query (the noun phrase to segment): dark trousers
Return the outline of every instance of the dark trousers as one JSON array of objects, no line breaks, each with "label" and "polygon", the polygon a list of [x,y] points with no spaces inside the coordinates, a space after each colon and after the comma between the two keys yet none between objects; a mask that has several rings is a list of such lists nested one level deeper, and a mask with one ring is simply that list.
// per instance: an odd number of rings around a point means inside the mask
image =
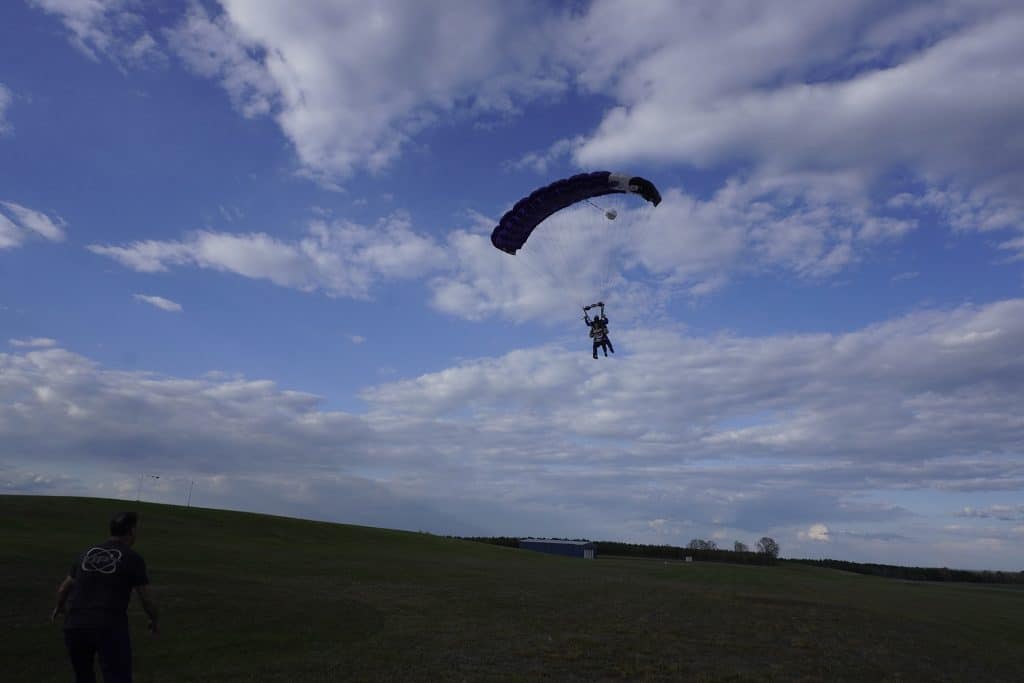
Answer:
[{"label": "dark trousers", "polygon": [[607,356],[609,350],[614,354],[614,349],[609,339],[605,338],[604,340],[599,342],[595,340],[593,343],[593,355],[595,359],[597,356],[597,351],[599,347],[604,351],[604,355]]},{"label": "dark trousers", "polygon": [[132,658],[129,626],[126,624],[100,628],[72,628],[64,631],[65,641],[74,671],[76,683],[96,683],[94,661],[98,655],[104,683],[132,683]]}]

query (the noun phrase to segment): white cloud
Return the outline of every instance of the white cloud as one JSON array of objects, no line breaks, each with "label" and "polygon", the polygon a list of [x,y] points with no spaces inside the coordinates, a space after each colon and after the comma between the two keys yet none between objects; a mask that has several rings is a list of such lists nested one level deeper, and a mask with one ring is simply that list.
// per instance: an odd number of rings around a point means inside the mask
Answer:
[{"label": "white cloud", "polygon": [[70,41],[75,47],[92,60],[97,61],[102,57],[106,57],[122,68],[127,64],[135,65],[162,61],[163,56],[154,38],[146,31],[144,18],[140,11],[142,5],[136,0],[29,0],[29,4],[59,18],[71,34]]},{"label": "white cloud", "polygon": [[190,69],[203,76],[220,79],[235,107],[248,117],[270,114],[280,96],[276,85],[264,66],[262,52],[257,44],[244,38],[226,14],[211,18],[201,4],[193,3],[181,25],[167,33],[172,48]]},{"label": "white cloud", "polygon": [[[736,174],[735,184],[765,188],[776,178],[786,178],[788,202],[768,203],[767,225],[746,235],[773,262],[808,277],[827,277],[858,261],[866,244],[902,237],[916,224],[884,211],[890,172],[920,184],[908,206],[930,207],[957,229],[1022,230],[1024,165],[1016,140],[1021,134],[1023,51],[1016,36],[1024,29],[1024,15],[1012,1],[940,2],[879,8],[869,1],[824,4],[810,1],[737,7],[652,1],[640,9],[612,0],[598,0],[575,12],[553,11],[543,3],[419,2],[413,9],[399,0],[375,3],[372,12],[356,2],[307,2],[298,7],[226,0],[215,15],[194,2],[173,28],[159,34],[196,74],[219,80],[243,116],[272,116],[295,148],[303,173],[331,187],[357,171],[377,171],[393,163],[421,130],[447,121],[491,115],[506,116],[534,100],[576,92],[610,99],[601,123],[591,132],[553,141],[546,151],[528,153],[510,166],[544,172],[568,154],[581,166],[606,165],[641,168],[670,162]],[[148,36],[130,2],[37,0],[36,5],[62,16],[86,52],[126,52]],[[474,316],[509,308],[507,304],[471,302],[473,284],[458,280],[442,284],[438,305]],[[752,224],[765,202],[754,193],[729,207]],[[715,272],[686,283],[683,291],[709,292],[729,279]],[[1019,239],[1001,243],[1019,258]]]},{"label": "white cloud", "polygon": [[236,222],[244,218],[244,212],[236,206],[229,206],[219,205],[218,208],[220,214],[224,220],[230,223]]},{"label": "white cloud", "polygon": [[[217,469],[239,470],[248,459],[275,470],[300,461],[312,466],[367,430],[358,419],[346,415],[318,410],[319,398],[307,394],[279,389],[271,382],[224,378],[182,379],[162,377],[147,373],[107,371],[84,357],[56,348],[49,348],[18,355],[0,355],[0,430],[4,435],[5,453],[12,459],[30,460],[33,454],[49,453],[64,461],[96,457],[98,462],[136,464],[160,462],[167,458],[178,458],[202,470]],[[293,439],[304,442],[302,447],[288,445]]]},{"label": "white cloud", "polygon": [[33,235],[37,235],[51,242],[59,242],[65,239],[63,228],[65,222],[59,218],[53,219],[42,213],[9,201],[0,201],[0,249],[18,247]]},{"label": "white cloud", "polygon": [[[938,174],[965,173],[984,178],[994,170],[1019,173],[1019,154],[1002,144],[1020,125],[1021,90],[1015,86],[1024,68],[1024,51],[1017,40],[1024,18],[1013,3],[932,4],[932,11],[917,6],[918,22],[934,21],[925,41],[918,31],[895,32],[879,30],[903,11],[898,9],[873,17],[868,3],[790,3],[784,13],[767,4],[739,11],[723,8],[680,7],[675,3],[653,3],[639,16],[618,2],[597,2],[574,37],[583,81],[616,97],[621,105],[608,113],[598,130],[577,150],[580,161],[587,164],[646,158],[708,164],[742,156],[775,169],[877,169],[900,163]],[[869,58],[863,52],[867,41],[876,54]]]},{"label": "white cloud", "polygon": [[798,538],[802,540],[809,540],[819,542],[827,542],[831,541],[829,528],[825,524],[817,523],[812,525],[807,529],[798,532]]},{"label": "white cloud", "polygon": [[181,312],[183,309],[181,305],[175,302],[162,297],[150,295],[134,294],[133,299],[140,301],[169,312]]},{"label": "white cloud", "polygon": [[1019,237],[1019,238],[1008,240],[1000,244],[998,248],[1005,250],[1013,251],[1017,253],[1012,258],[1015,260],[1024,260],[1024,236]]},{"label": "white cloud", "polygon": [[[556,449],[567,433],[582,438],[614,434],[632,445],[619,456],[664,453],[693,458],[731,455],[869,461],[888,464],[914,462],[930,457],[1013,456],[1024,442],[1024,423],[1014,409],[1024,398],[1024,366],[1017,350],[1024,341],[1024,300],[1013,300],[982,307],[965,306],[951,311],[924,311],[845,335],[815,334],[749,339],[724,335],[709,339],[692,338],[661,330],[617,330],[613,319],[611,336],[619,352],[614,362],[593,365],[581,330],[578,350],[538,349],[513,352],[500,358],[469,362],[446,371],[369,389],[364,398],[383,411],[439,419],[468,411],[488,431],[504,436],[522,429]],[[1019,476],[1008,485],[1020,486]]]},{"label": "white cloud", "polygon": [[[1024,160],[1020,146],[1006,143],[1024,133],[1020,112],[1024,105],[1024,48],[1018,37],[1024,29],[1024,15],[1016,2],[933,3],[894,7],[880,13],[869,3],[787,2],[785,13],[766,3],[743,8],[647,2],[642,13],[620,2],[595,2],[564,40],[581,85],[616,99],[595,131],[572,144],[577,162],[583,166],[671,162],[718,168],[748,165],[755,174],[842,172],[862,175],[867,189],[891,171],[908,174],[937,189],[952,226],[979,229],[1021,228],[1024,211],[1020,198],[1024,180]],[[868,231],[900,232],[901,226],[889,224]],[[847,257],[837,251],[834,264]]]},{"label": "white cloud", "polygon": [[371,11],[357,2],[311,2],[288,7],[227,0],[220,15],[213,17],[194,4],[186,21],[168,34],[171,46],[196,73],[219,79],[236,105],[248,116],[272,112],[308,172],[328,179],[346,176],[358,169],[378,170],[392,163],[415,133],[446,118],[486,113],[509,114],[526,101],[559,93],[566,88],[564,71],[550,63],[547,47],[552,39],[545,21],[538,20],[532,4],[463,2],[409,3],[397,0],[374,3]]},{"label": "white cloud", "polygon": [[17,348],[48,348],[56,346],[57,344],[56,340],[48,338],[29,338],[27,339],[10,339],[8,343]]},{"label": "white cloud", "polygon": [[328,296],[366,298],[377,281],[417,277],[435,268],[442,262],[439,248],[430,237],[413,231],[408,215],[396,213],[369,227],[345,221],[313,221],[302,239],[291,243],[263,233],[225,233],[201,231],[180,242],[140,241],[123,246],[92,245],[88,247],[92,252],[115,259],[127,267],[142,272],[160,272],[176,266],[191,266],[233,273],[250,278],[268,280],[278,285],[305,291],[324,291]]},{"label": "white cloud", "polygon": [[[915,208],[921,210],[936,212],[944,221],[959,231],[976,231],[986,233],[1013,228],[1024,229],[1024,208],[1016,197],[1008,197],[992,191],[988,188],[981,187],[970,190],[948,188],[944,189],[932,188],[917,196],[904,194],[894,198],[898,206]],[[1009,241],[1006,248],[1015,248],[1015,241]]]},{"label": "white cloud", "polygon": [[1014,505],[995,505],[982,509],[977,509],[970,507],[964,507],[959,516],[971,518],[996,519],[1003,521],[1024,521],[1024,504],[1018,504]]},{"label": "white cloud", "polygon": [[529,169],[539,174],[546,174],[550,166],[568,156],[583,142],[583,136],[573,139],[561,139],[545,150],[525,153],[520,159],[508,164],[509,168],[517,170]]},{"label": "white cloud", "polygon": [[366,342],[366,338],[362,336],[353,334],[348,337],[351,342],[356,345],[360,345]]},{"label": "white cloud", "polygon": [[0,249],[7,249],[19,246],[22,242],[25,236],[22,230],[2,213],[0,213]]},{"label": "white cloud", "polygon": [[10,90],[0,82],[0,136],[11,131],[12,127],[6,118],[8,109],[13,101],[13,96]]},{"label": "white cloud", "polygon": [[[652,1],[640,9],[612,0],[599,0],[576,12],[553,11],[543,3],[417,2],[414,9],[400,0],[375,3],[372,12],[357,2],[312,1],[293,6],[225,0],[213,16],[199,3],[192,3],[174,27],[160,34],[175,54],[200,76],[218,79],[244,116],[273,116],[293,145],[306,172],[330,181],[363,169],[378,170],[393,162],[416,133],[451,118],[512,113],[533,100],[577,91],[611,98],[602,123],[591,133],[554,142],[549,151],[529,154],[516,165],[542,169],[570,150],[583,167],[665,161],[703,166],[746,163],[756,172],[856,172],[875,177],[881,172],[906,169],[927,182],[956,181],[959,187],[1017,198],[1022,181],[1020,149],[1006,142],[1019,136],[1024,51],[1019,44],[1024,15],[1014,1],[938,2],[879,8],[868,0],[834,4],[807,1],[739,7]],[[62,18],[80,48],[89,55],[154,51],[158,48],[131,0],[33,0],[34,5]]]},{"label": "white cloud", "polygon": [[168,270],[168,265],[181,265],[191,262],[191,251],[189,245],[178,242],[165,242],[150,240],[133,242],[127,247],[96,245],[89,245],[88,249],[95,253],[113,258],[127,267],[140,272],[163,272]]},{"label": "white cloud", "polygon": [[[46,494],[58,487],[73,491],[79,483],[75,478],[66,476],[39,472],[29,469],[13,468],[0,463],[0,491],[13,494]],[[77,493],[85,493],[80,488]]]}]

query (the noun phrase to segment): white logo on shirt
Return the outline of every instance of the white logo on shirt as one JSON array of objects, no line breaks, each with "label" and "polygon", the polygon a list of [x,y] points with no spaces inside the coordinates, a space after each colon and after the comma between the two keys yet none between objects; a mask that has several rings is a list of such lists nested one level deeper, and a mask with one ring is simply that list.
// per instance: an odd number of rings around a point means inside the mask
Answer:
[{"label": "white logo on shirt", "polygon": [[84,556],[82,562],[82,570],[88,572],[98,572],[106,574],[110,574],[115,573],[122,557],[121,550],[98,547],[92,547]]}]

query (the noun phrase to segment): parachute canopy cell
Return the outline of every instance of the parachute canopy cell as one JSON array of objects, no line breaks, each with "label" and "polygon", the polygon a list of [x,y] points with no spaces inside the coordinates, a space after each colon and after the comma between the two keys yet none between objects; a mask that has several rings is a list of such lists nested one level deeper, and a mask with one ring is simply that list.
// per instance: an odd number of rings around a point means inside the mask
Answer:
[{"label": "parachute canopy cell", "polygon": [[504,215],[492,232],[491,241],[496,248],[513,255],[523,246],[535,228],[551,215],[578,202],[604,195],[616,193],[631,193],[639,195],[656,207],[661,201],[661,196],[652,182],[641,177],[602,171],[580,174],[557,181],[533,192],[528,196],[521,199]]}]

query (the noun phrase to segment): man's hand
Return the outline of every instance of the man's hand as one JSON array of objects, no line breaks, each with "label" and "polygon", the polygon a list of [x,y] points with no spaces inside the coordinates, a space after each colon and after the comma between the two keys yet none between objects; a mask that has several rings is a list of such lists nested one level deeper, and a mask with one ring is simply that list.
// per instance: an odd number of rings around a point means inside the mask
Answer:
[{"label": "man's hand", "polygon": [[149,622],[147,628],[153,636],[159,635],[159,627],[158,622],[159,618],[159,614],[156,606],[150,598],[147,585],[137,585],[135,589],[144,610],[149,618]]},{"label": "man's hand", "polygon": [[72,587],[74,583],[74,579],[70,576],[66,576],[62,583],[58,586],[56,598],[56,605],[53,610],[50,617],[51,624],[56,622],[56,618],[64,613],[65,603]]}]

